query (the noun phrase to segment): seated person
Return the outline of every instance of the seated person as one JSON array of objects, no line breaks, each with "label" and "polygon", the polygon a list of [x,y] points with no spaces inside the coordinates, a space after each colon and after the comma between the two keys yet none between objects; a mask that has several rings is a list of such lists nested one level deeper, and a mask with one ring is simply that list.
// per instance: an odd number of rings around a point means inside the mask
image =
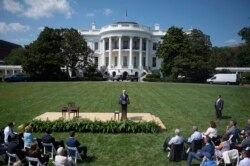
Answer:
[{"label": "seated person", "polygon": [[[77,148],[79,153],[82,153],[82,151],[84,155],[83,157],[87,158],[87,146],[79,146],[81,145],[77,139],[76,141],[75,137],[74,139],[75,133],[74,131],[70,131],[69,134],[70,137],[67,139],[66,144],[68,147],[75,147]],[[74,156],[73,154],[70,155]]]},{"label": "seated person", "polygon": [[205,145],[201,148],[203,149],[197,151],[197,153],[191,152],[189,152],[187,162],[187,166],[191,166],[192,159],[194,158],[199,161],[201,162],[205,152],[210,153],[211,157],[214,153],[214,147],[211,143],[211,138],[209,137],[205,137],[204,142]]},{"label": "seated person", "polygon": [[54,145],[55,149],[57,149],[60,147],[58,146],[63,147],[64,147],[64,141],[63,140],[57,141],[55,139],[51,134],[51,131],[48,127],[46,130],[46,134],[42,136],[41,141],[44,143],[52,143]]},{"label": "seated person", "polygon": [[[49,157],[47,155],[45,156],[42,155],[39,149],[37,149],[37,143],[33,143],[32,145],[31,143],[31,146],[28,152],[28,156],[30,157],[37,158],[39,159],[41,163],[47,165],[49,160]],[[35,165],[34,163],[33,165]]]},{"label": "seated person", "polygon": [[193,126],[193,131],[194,131],[192,135],[188,138],[187,142],[191,144],[193,140],[199,140],[203,139],[202,134],[198,131],[198,127],[197,126]]},{"label": "seated person", "polygon": [[218,131],[216,127],[216,123],[214,121],[210,121],[210,125],[209,123],[210,126],[205,133],[204,131],[203,133],[204,137],[208,136],[209,137],[212,139],[213,138],[217,138],[218,136]]},{"label": "seated person", "polygon": [[55,157],[55,166],[75,166],[75,164],[73,160],[67,160],[69,159],[65,156],[64,155],[64,149],[63,147],[59,147],[57,150],[57,155]]},{"label": "seated person", "polygon": [[175,135],[177,136],[170,138],[172,139],[166,138],[166,141],[165,139],[163,146],[165,152],[167,148],[167,147],[172,145],[173,144],[182,144],[184,141],[183,137],[180,136],[180,130],[179,129],[175,129]]},{"label": "seated person", "polygon": [[17,134],[15,133],[14,133],[13,129],[14,125],[13,122],[9,122],[11,123],[7,123],[9,124],[5,127],[4,132],[4,140],[5,144],[8,144],[10,141],[12,136],[13,138],[13,136]]},{"label": "seated person", "polygon": [[247,125],[244,130],[241,131],[241,135],[243,135],[244,136],[246,131],[250,130],[250,119],[248,119],[247,124]]},{"label": "seated person", "polygon": [[32,126],[29,125],[25,127],[25,132],[23,134],[24,148],[30,148],[32,143],[34,143],[36,141],[33,137],[32,130]]},{"label": "seated person", "polygon": [[230,144],[228,140],[228,136],[227,135],[223,135],[223,137],[221,139],[221,143],[217,146],[215,146],[215,150],[216,162],[219,163],[219,159],[221,159],[223,157],[222,154],[225,150],[226,151],[230,150]]},{"label": "seated person", "polygon": [[236,142],[238,139],[239,141],[240,129],[238,129],[236,125],[237,125],[237,122],[235,120],[231,120],[229,123],[229,127],[228,125],[227,128],[225,135],[226,134],[229,138],[232,134],[233,136],[232,142]]},{"label": "seated person", "polygon": [[11,138],[10,142],[8,144],[7,148],[7,152],[11,154],[16,154],[20,160],[24,160],[26,156],[26,154],[22,149],[22,148],[17,142],[17,136],[15,135],[14,134]]},{"label": "seated person", "polygon": [[200,166],[217,166],[216,162],[212,160],[212,157],[210,153],[205,152],[204,155],[204,157],[202,159],[202,164],[201,162]]},{"label": "seated person", "polygon": [[250,130],[249,130],[245,132],[245,137],[246,137],[242,142],[242,143],[236,145],[236,147],[239,151],[243,148],[250,147]]},{"label": "seated person", "polygon": [[2,154],[6,154],[5,153],[7,149],[7,146],[4,144],[0,144],[0,155]]},{"label": "seated person", "polygon": [[243,160],[240,161],[239,166],[249,166],[250,164],[250,147],[248,147],[242,151],[242,154]]}]

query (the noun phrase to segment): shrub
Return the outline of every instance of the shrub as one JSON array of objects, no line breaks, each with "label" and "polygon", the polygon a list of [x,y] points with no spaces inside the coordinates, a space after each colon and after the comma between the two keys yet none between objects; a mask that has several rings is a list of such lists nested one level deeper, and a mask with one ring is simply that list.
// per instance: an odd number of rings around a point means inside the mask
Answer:
[{"label": "shrub", "polygon": [[58,119],[60,120],[53,121],[49,121],[33,120],[29,122],[28,122],[23,126],[30,125],[33,127],[33,131],[36,132],[45,132],[46,128],[50,128],[52,131],[57,132],[65,132],[73,130],[79,132],[88,132],[109,133],[156,133],[160,131],[160,127],[159,126],[156,122],[152,121],[148,122],[143,121],[139,122],[129,121],[115,121],[113,120],[104,122],[100,121],[80,120],[81,119],[68,120]]}]

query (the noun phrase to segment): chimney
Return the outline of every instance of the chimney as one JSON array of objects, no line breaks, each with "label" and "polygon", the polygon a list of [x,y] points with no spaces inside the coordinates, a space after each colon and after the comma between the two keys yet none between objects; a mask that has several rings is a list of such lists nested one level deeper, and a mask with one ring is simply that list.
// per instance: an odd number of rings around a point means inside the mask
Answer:
[{"label": "chimney", "polygon": [[158,30],[156,31],[160,30],[160,26],[157,22],[155,25],[155,30]]},{"label": "chimney", "polygon": [[92,30],[95,30],[96,29],[96,25],[95,20],[92,24]]}]

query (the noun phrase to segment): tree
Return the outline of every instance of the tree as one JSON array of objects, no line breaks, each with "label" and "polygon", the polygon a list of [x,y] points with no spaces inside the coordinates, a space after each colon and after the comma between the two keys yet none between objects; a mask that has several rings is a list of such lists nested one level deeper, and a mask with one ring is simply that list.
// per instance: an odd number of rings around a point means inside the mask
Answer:
[{"label": "tree", "polygon": [[4,64],[7,65],[22,65],[23,61],[23,57],[25,53],[25,49],[23,48],[16,48],[12,50],[11,50],[10,54],[4,59]]},{"label": "tree", "polygon": [[63,37],[61,48],[61,55],[64,57],[67,73],[69,73],[69,69],[71,70],[72,76],[75,76],[76,74],[76,70],[79,69],[86,71],[86,68],[93,65],[93,60],[92,62],[93,56],[92,58],[93,52],[89,47],[88,47],[86,42],[81,34],[76,30],[72,28],[70,29],[61,29],[62,39]]},{"label": "tree", "polygon": [[[185,61],[181,59],[183,58],[187,58],[189,56],[188,49],[188,40],[187,36],[182,30],[182,28],[173,27],[169,28],[166,34],[162,38],[162,43],[160,43],[156,51],[156,56],[157,56],[163,59],[161,66],[161,71],[162,71],[164,75],[170,76],[170,74],[173,78],[177,78],[178,74],[183,74],[184,70],[185,72],[184,67],[189,69],[188,65],[187,67],[188,63],[182,63],[179,61]],[[184,60],[187,61],[187,59]]]},{"label": "tree", "polygon": [[59,30],[46,27],[45,28],[44,30],[43,30],[35,41],[29,45],[25,47],[26,51],[26,53],[24,57],[23,69],[28,73],[29,73],[32,78],[39,80],[56,80],[63,75],[61,68],[64,64],[64,60],[60,53],[61,51],[61,46],[62,38]]},{"label": "tree", "polygon": [[239,31],[238,36],[239,34],[242,38],[242,40],[245,40],[246,44],[249,45],[250,45],[250,27],[245,27]]},{"label": "tree", "polygon": [[203,81],[208,77],[209,73],[209,64],[208,62],[211,54],[212,46],[210,39],[210,37],[202,32],[202,31],[194,28],[188,36],[189,42],[190,56],[190,69],[188,72],[188,77],[190,77],[192,81],[198,82],[202,82]]}]

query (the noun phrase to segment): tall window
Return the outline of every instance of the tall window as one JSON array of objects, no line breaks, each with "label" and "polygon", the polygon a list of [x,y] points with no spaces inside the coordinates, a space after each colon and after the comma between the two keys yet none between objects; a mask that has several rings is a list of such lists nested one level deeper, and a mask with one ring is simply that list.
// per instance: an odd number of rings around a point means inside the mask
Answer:
[{"label": "tall window", "polygon": [[153,44],[153,50],[156,50],[157,48],[157,43],[155,41]]},{"label": "tall window", "polygon": [[128,66],[127,62],[128,58],[127,56],[123,56],[123,66],[126,67]]},{"label": "tall window", "polygon": [[118,40],[114,40],[113,47],[113,49],[118,49]]},{"label": "tall window", "polygon": [[98,57],[95,57],[94,60],[95,60],[95,64],[98,65]]},{"label": "tall window", "polygon": [[115,66],[117,66],[118,58],[116,55],[114,61],[115,59]]},{"label": "tall window", "polygon": [[105,62],[106,68],[109,64],[109,57],[105,57]]},{"label": "tall window", "polygon": [[134,64],[133,62],[135,68],[136,66],[137,68],[136,56],[134,56]]},{"label": "tall window", "polygon": [[156,67],[156,57],[153,57],[152,62],[152,67]]},{"label": "tall window", "polygon": [[94,42],[96,43],[94,44],[95,50],[98,50],[98,45],[99,47],[98,42]]},{"label": "tall window", "polygon": [[128,40],[123,40],[123,49],[128,49]]},{"label": "tall window", "polygon": [[144,57],[143,56],[142,63],[143,67],[145,67],[146,62],[146,58]]},{"label": "tall window", "polygon": [[109,43],[105,41],[105,50],[109,50]]},{"label": "tall window", "polygon": [[143,40],[142,45],[142,50],[146,50],[146,42],[147,41]]}]

